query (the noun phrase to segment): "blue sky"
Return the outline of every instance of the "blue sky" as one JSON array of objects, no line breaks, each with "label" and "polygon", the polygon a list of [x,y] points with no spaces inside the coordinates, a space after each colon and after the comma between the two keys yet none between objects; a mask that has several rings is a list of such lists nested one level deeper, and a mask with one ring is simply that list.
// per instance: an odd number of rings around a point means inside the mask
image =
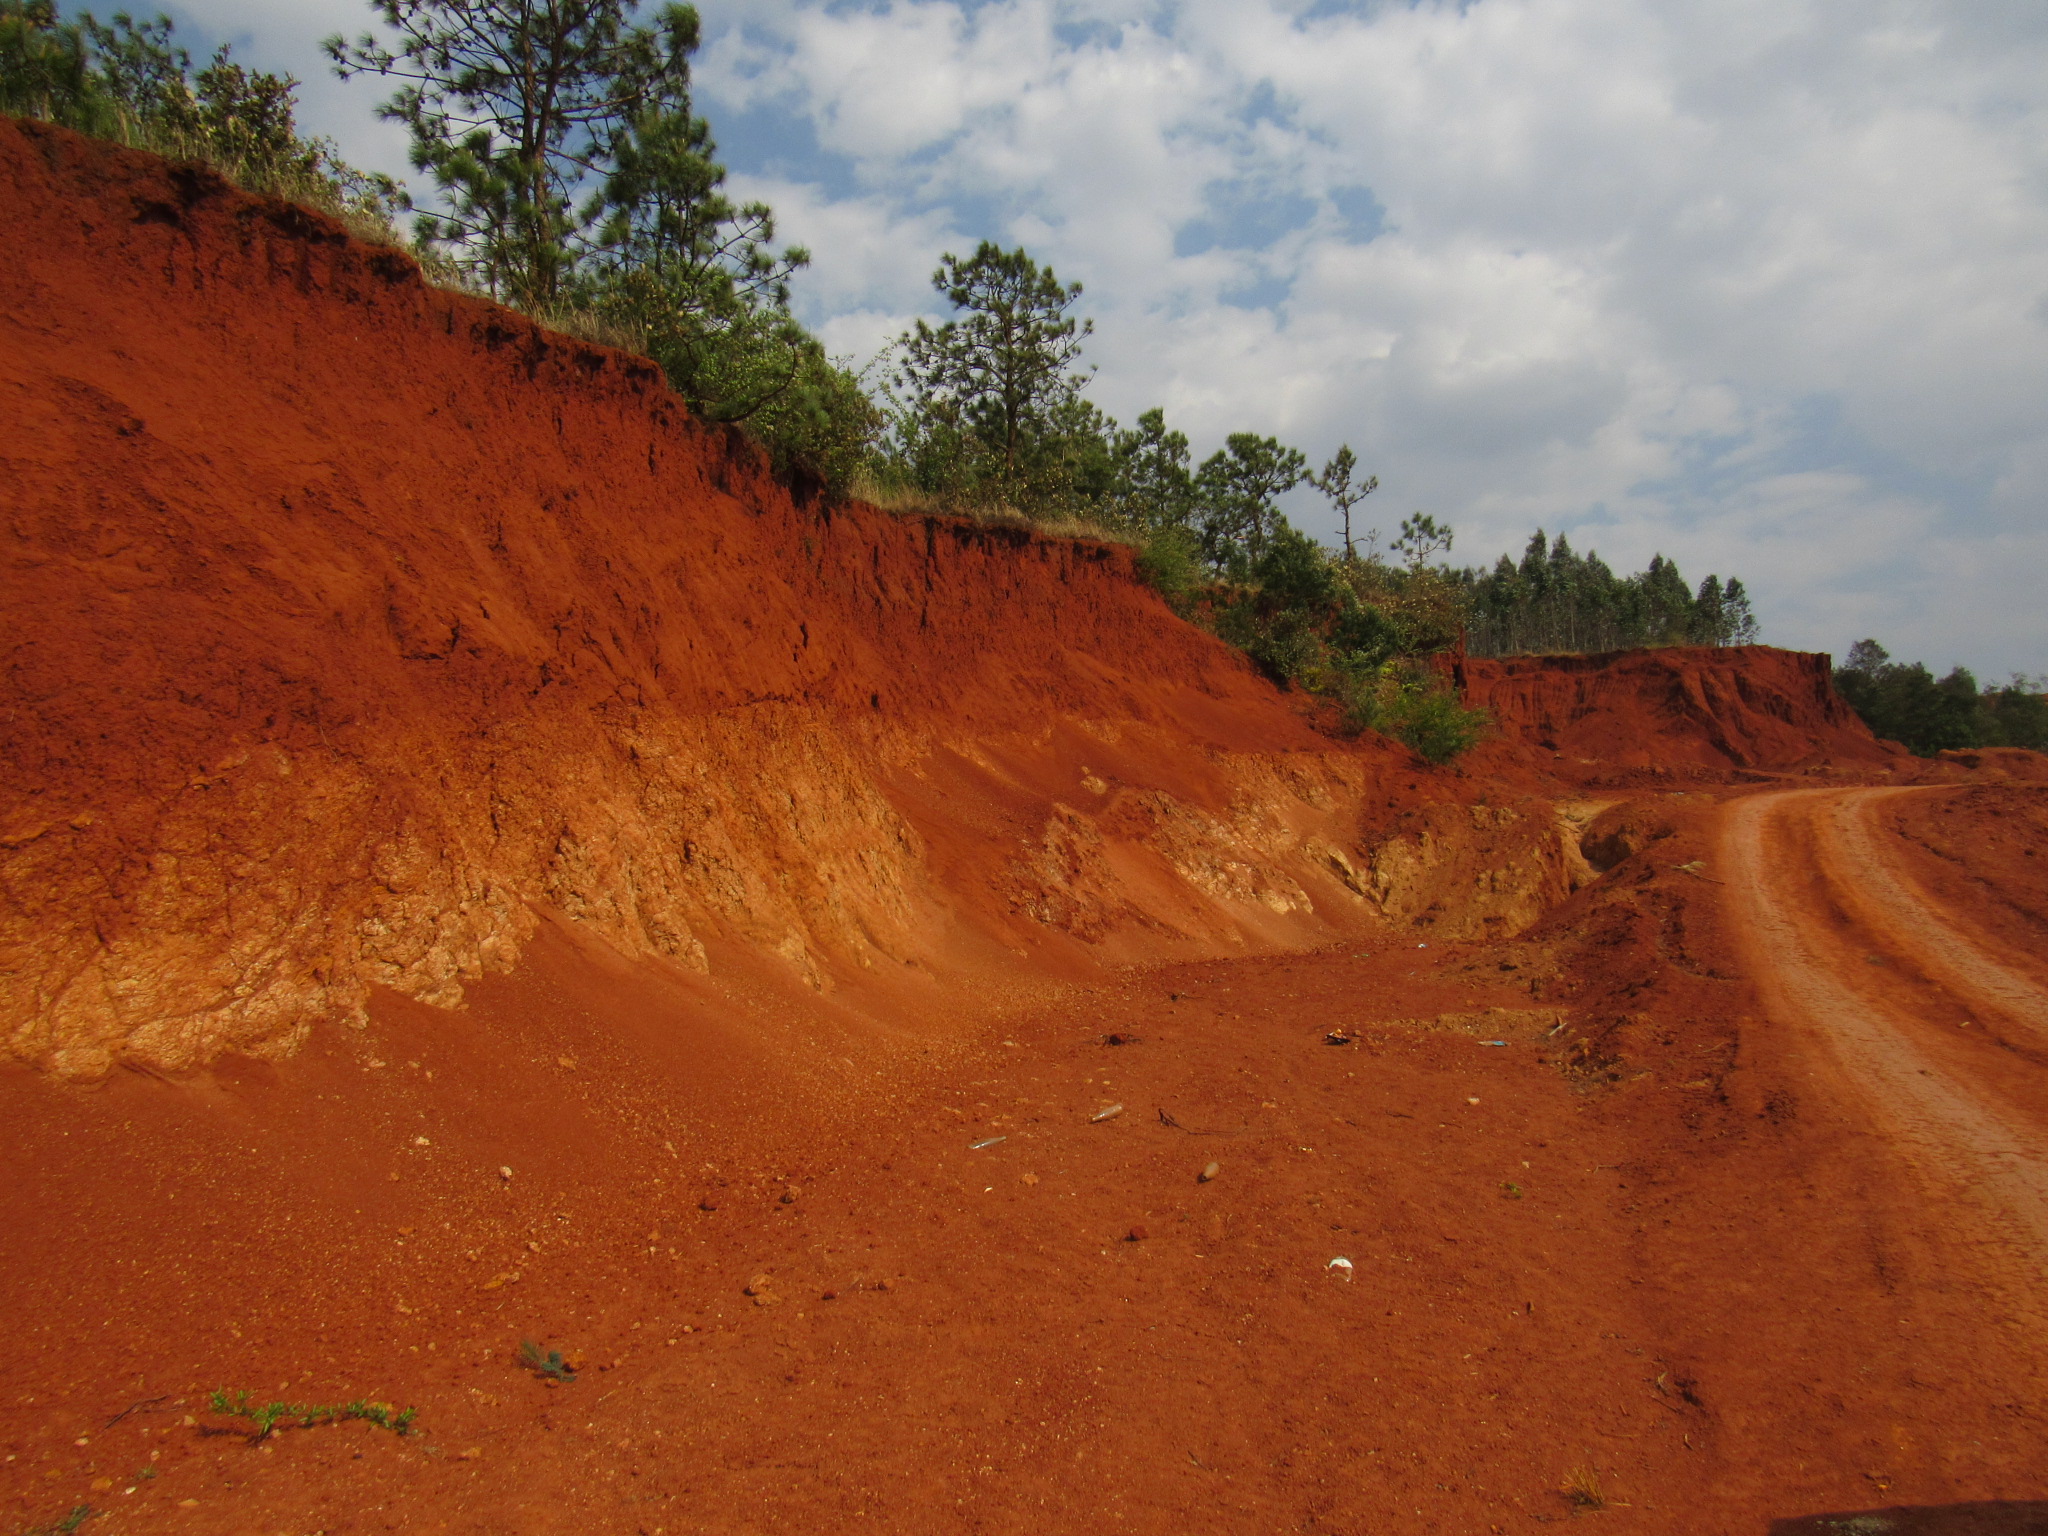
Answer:
[{"label": "blue sky", "polygon": [[[1455,525],[1457,558],[1488,562],[1540,525],[1631,569],[1661,550],[1691,576],[1742,575],[1773,643],[1838,652],[1868,633],[1901,655],[2001,678],[2048,665],[2048,225],[2048,9],[2035,0],[1450,0],[1345,4],[1327,0],[708,0],[697,90],[741,193],[764,197],[815,255],[798,303],[833,351],[859,364],[936,301],[927,279],[941,252],[1018,241],[1087,290],[1097,402],[1126,420],[1157,404],[1206,451],[1233,429],[1275,433],[1320,460],[1347,440],[1383,486],[1360,510],[1389,530],[1416,509]],[[301,76],[304,126],[336,137],[359,163],[404,172],[403,137],[373,118],[376,86],[328,79],[314,41],[367,23],[368,6],[312,0],[185,0],[169,8],[196,43],[228,38],[248,60]],[[1331,523],[1310,494],[1293,505],[1298,522],[1327,538]]]}]

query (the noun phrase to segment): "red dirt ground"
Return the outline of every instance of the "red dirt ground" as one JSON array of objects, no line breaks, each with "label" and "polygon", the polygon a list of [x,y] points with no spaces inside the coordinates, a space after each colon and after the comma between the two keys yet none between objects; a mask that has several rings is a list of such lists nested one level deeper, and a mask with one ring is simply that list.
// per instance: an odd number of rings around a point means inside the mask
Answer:
[{"label": "red dirt ground", "polygon": [[[10,603],[0,921],[13,1062],[0,1076],[0,1317],[15,1345],[0,1402],[0,1516],[28,1529],[90,1505],[93,1531],[1501,1533],[1582,1520],[1617,1531],[1807,1536],[2048,1532],[2048,1383],[2041,1328],[2046,789],[2013,765],[1901,760],[1840,713],[1817,660],[1760,650],[1462,665],[1504,732],[1454,771],[1431,772],[1386,742],[1341,742],[1132,581],[1123,552],[824,506],[774,487],[741,445],[690,424],[644,369],[446,293],[307,216],[64,134],[0,122],[13,297],[0,311]],[[206,1404],[216,1387],[306,1403],[371,1397],[420,1410],[409,1435],[352,1422],[249,1438]],[[545,1384],[516,1360],[524,1338],[580,1363],[574,1383]]]}]

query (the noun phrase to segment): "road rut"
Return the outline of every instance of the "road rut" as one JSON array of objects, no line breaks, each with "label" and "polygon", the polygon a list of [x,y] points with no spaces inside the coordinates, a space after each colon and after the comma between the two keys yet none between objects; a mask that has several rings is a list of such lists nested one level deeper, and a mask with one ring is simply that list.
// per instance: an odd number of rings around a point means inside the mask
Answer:
[{"label": "road rut", "polygon": [[1723,863],[1733,912],[1766,1008],[1775,1023],[1793,1027],[1814,1071],[1826,1073],[1882,1127],[1906,1159],[1939,1187],[1948,1212],[1975,1214],[1970,1246],[2002,1248],[2036,1281],[2048,1272],[2048,1124],[2037,1099],[2048,1073],[2024,1046],[2048,1047],[2048,991],[1980,944],[1943,912],[1906,872],[1899,838],[1879,824],[1878,813],[1889,798],[1923,789],[1800,790],[1757,796],[1730,805],[1723,828]]}]

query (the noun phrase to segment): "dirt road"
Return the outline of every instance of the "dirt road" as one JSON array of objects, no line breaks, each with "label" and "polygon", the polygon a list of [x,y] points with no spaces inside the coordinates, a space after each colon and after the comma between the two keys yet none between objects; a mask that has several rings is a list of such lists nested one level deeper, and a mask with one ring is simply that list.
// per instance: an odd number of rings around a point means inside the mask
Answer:
[{"label": "dirt road", "polygon": [[1919,789],[1854,789],[1774,793],[1737,802],[1728,809],[1723,849],[1729,900],[1763,1000],[1776,1022],[1793,1027],[1805,1068],[1864,1110],[1932,1186],[1942,1225],[1964,1216],[1960,1239],[2005,1274],[2015,1306],[2037,1318],[2043,1309],[2029,1293],[2048,1267],[2048,1010],[2048,989],[2027,957],[1984,940],[1913,878],[1909,845],[1885,820],[1903,796],[1946,793]]}]

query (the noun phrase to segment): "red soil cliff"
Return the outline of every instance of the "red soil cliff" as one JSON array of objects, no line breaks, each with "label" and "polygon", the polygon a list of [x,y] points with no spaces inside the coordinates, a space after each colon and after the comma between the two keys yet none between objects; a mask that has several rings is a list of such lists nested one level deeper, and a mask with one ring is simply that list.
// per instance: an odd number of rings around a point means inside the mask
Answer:
[{"label": "red soil cliff", "polygon": [[[1478,934],[1516,932],[1585,877],[1547,804],[1396,816],[1477,793],[1382,740],[1334,741],[1226,646],[1173,618],[1119,548],[878,512],[791,493],[740,435],[693,421],[647,362],[554,335],[493,304],[428,287],[412,262],[295,207],[242,194],[211,175],[37,125],[0,120],[0,208],[12,273],[0,317],[9,627],[0,785],[0,995],[9,1057],[72,1075],[189,1068],[223,1051],[287,1053],[322,1019],[361,1019],[376,987],[451,1006],[471,979],[513,965],[541,922],[560,918],[729,1010],[736,982],[799,1002],[830,993],[863,1018],[938,998],[933,981],[1322,942],[1389,917]],[[1538,752],[1739,765],[1882,754],[1831,696],[1816,659],[1753,651],[1462,663],[1467,691]],[[1528,770],[1500,748],[1482,757],[1528,789]]]},{"label": "red soil cliff", "polygon": [[1827,655],[1750,646],[1725,648],[1671,648],[1603,654],[1460,659],[1454,674],[1467,703],[1490,710],[1504,735],[1566,764],[1596,763],[1624,768],[1680,765],[1715,768],[1790,769],[1822,764],[1875,765],[1895,761],[1897,750],[1882,745],[1833,689]]},{"label": "red soil cliff", "polygon": [[290,206],[243,195],[203,172],[11,121],[0,125],[0,186],[12,273],[0,322],[9,579],[0,985],[16,1058],[89,1075],[119,1059],[176,1069],[224,1049],[286,1050],[320,1017],[359,1015],[373,984],[448,1005],[467,979],[513,962],[543,909],[566,915],[616,946],[702,975],[727,951],[807,989],[857,977],[1014,960],[1032,947],[1112,955],[1318,939],[1367,915],[1338,845],[1354,841],[1364,787],[1405,752],[1321,737],[1229,648],[1175,620],[1133,575],[1127,550],[794,499],[740,436],[696,423],[647,363],[549,334],[497,306],[427,287],[414,265]]}]

